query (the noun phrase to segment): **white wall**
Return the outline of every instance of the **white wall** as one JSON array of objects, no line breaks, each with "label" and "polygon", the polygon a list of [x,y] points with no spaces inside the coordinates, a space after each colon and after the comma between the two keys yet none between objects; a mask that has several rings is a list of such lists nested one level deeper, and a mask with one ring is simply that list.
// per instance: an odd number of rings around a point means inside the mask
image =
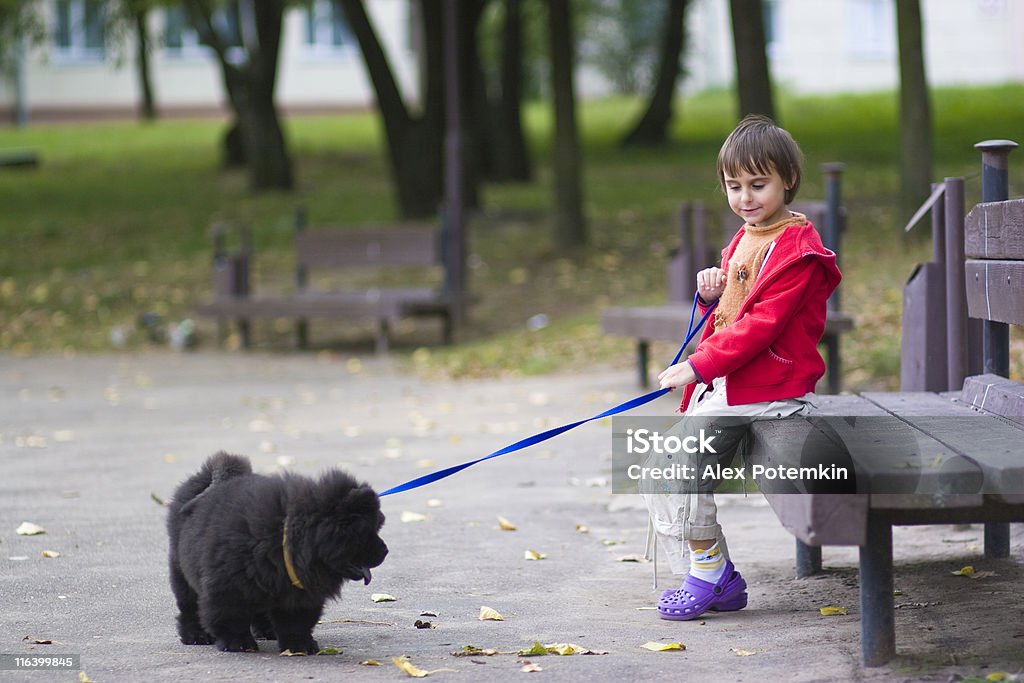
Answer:
[{"label": "white wall", "polygon": [[[296,107],[367,106],[373,102],[373,95],[359,51],[355,46],[329,52],[314,52],[305,43],[305,13],[294,8],[286,15],[279,65],[277,94],[280,105]],[[27,96],[29,108],[38,110],[135,108],[140,98],[139,87],[131,57],[134,47],[126,47],[121,65],[110,55],[103,61],[70,61],[48,46],[38,46],[31,51],[27,68]],[[156,46],[152,56],[153,85],[158,107],[166,109],[220,107],[226,100],[220,67],[208,51],[200,46],[177,55]],[[374,0],[367,5],[379,36],[385,45],[391,65],[403,90],[414,95],[416,91],[416,65],[406,37],[408,22],[408,0]],[[0,88],[0,106],[14,107],[13,85],[6,81]],[[150,17],[151,35],[160,36],[163,30],[163,14],[158,10]],[[40,6],[45,13],[52,10],[51,2],[42,2]]]},{"label": "white wall", "polygon": [[[895,20],[895,0],[770,0],[775,4],[777,39],[769,52],[774,83],[799,93],[852,92],[898,88],[898,55]],[[987,84],[1024,81],[1024,0],[922,0],[927,77],[932,85]],[[687,22],[691,47],[686,63],[690,72],[683,89],[691,92],[710,87],[731,87],[735,71],[728,0],[695,0]]]}]

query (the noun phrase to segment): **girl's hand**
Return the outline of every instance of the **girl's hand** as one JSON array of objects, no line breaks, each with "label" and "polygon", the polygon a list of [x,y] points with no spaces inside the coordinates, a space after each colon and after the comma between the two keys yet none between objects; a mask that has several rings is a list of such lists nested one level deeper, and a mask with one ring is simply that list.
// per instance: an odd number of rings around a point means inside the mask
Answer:
[{"label": "girl's hand", "polygon": [[697,380],[696,376],[691,365],[685,361],[671,366],[659,374],[658,378],[661,388],[666,389],[673,389],[681,386],[685,386]]},{"label": "girl's hand", "polygon": [[720,268],[716,267],[711,267],[706,269],[699,271],[697,275],[697,288],[700,296],[706,303],[711,303],[719,299],[723,292],[727,281],[726,272]]}]

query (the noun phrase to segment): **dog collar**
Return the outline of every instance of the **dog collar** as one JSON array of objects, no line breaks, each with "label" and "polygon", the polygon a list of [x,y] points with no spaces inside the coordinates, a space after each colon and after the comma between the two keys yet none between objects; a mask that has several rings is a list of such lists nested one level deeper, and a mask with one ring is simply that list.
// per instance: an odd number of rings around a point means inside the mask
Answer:
[{"label": "dog collar", "polygon": [[283,528],[282,537],[282,547],[284,564],[289,578],[293,586],[301,590],[306,590],[296,573],[288,547],[287,540],[287,531],[288,521],[286,517]]}]

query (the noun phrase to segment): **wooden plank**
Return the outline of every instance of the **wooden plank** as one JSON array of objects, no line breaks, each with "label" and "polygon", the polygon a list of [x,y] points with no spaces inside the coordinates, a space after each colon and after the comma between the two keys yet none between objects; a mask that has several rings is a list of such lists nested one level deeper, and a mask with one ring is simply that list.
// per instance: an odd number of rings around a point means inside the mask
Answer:
[{"label": "wooden plank", "polygon": [[[658,306],[630,307],[611,307],[604,310],[601,315],[601,328],[605,334],[635,338],[650,341],[670,341],[681,342],[685,335],[692,304],[666,304]],[[825,335],[837,334],[851,330],[854,325],[853,317],[844,313],[829,310],[827,317]]]},{"label": "wooden plank", "polygon": [[296,261],[300,265],[314,268],[323,267],[401,265],[410,266],[440,264],[438,235],[431,224],[412,224],[373,230],[329,229],[320,228],[303,230],[295,234]]},{"label": "wooden plank", "polygon": [[677,305],[670,304],[661,306],[639,307],[613,307],[603,310],[601,317],[601,325],[603,333],[619,336],[631,337],[646,340],[661,340],[681,342],[685,335],[691,307],[687,305]]},{"label": "wooden plank", "polygon": [[1019,325],[1024,324],[1024,261],[990,260],[979,260],[967,259],[965,263],[965,268],[968,312],[971,317]]},{"label": "wooden plank", "polygon": [[1024,425],[1024,384],[993,374],[966,377],[959,397],[960,401],[976,408],[1002,416],[1016,423]]},{"label": "wooden plank", "polygon": [[431,289],[381,289],[357,291],[306,292],[292,296],[221,297],[201,303],[196,309],[200,314],[225,317],[256,318],[324,319],[343,319],[356,317],[397,319],[407,312],[411,314],[436,310],[442,312],[446,305],[445,300]]},{"label": "wooden plank", "polygon": [[[976,467],[982,476],[978,489],[979,493],[995,495],[1010,503],[1024,503],[1024,459],[1021,455],[1021,445],[1024,441],[1024,430],[993,416],[983,414],[965,405],[942,398],[934,394],[901,394],[867,393],[866,398],[897,414],[915,429],[958,454],[958,461]],[[966,486],[973,490],[973,475]],[[942,463],[943,470],[950,466],[946,463]]]},{"label": "wooden plank", "polygon": [[977,204],[968,214],[965,221],[965,254],[968,258],[1005,259],[1011,260],[1024,259],[1024,199]]}]

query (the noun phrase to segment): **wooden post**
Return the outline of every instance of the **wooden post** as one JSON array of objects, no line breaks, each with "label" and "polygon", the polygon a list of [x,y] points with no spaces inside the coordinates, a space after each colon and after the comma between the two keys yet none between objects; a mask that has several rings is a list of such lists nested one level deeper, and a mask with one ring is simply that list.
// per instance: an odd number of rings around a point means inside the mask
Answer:
[{"label": "wooden post", "polygon": [[[837,266],[839,266],[839,247],[843,225],[843,220],[841,204],[841,177],[846,165],[840,162],[831,162],[820,165],[825,177],[826,219],[824,229],[825,246],[837,254]],[[830,310],[839,310],[840,306],[839,290],[837,288],[828,301]]]},{"label": "wooden post", "polygon": [[895,655],[894,597],[893,592],[892,527],[888,520],[879,519],[877,515],[869,513],[867,521],[867,539],[865,545],[860,547],[860,595],[862,663],[866,668],[884,665]]},{"label": "wooden post", "polygon": [[968,369],[968,325],[964,265],[964,178],[945,178],[945,189],[943,209],[945,225],[945,252],[947,365],[947,390],[957,390],[961,388]]},{"label": "wooden post", "polygon": [[[296,319],[296,345],[298,349],[304,349],[308,348],[309,330],[308,321],[304,319]],[[296,292],[300,293],[308,287],[308,269],[304,266],[298,265],[296,268]],[[300,233],[306,229],[307,225],[307,216],[305,206],[300,206],[296,208],[294,230],[296,234]]]},{"label": "wooden post", "polygon": [[[988,140],[976,144],[974,148],[982,150],[982,202],[1005,201],[1008,197],[1008,154],[1019,145],[1011,140]],[[989,320],[985,320],[982,328],[983,372],[1009,377],[1009,324]],[[985,556],[991,558],[1004,558],[1009,556],[1009,539],[1010,531],[1008,523],[987,523],[984,528]]]},{"label": "wooden post", "polygon": [[[1009,140],[988,140],[976,144],[975,148],[982,151],[982,202],[1005,201],[1008,197],[1008,154],[1019,145]],[[983,325],[983,372],[1009,377],[1009,326],[1005,323],[986,320]]]}]

